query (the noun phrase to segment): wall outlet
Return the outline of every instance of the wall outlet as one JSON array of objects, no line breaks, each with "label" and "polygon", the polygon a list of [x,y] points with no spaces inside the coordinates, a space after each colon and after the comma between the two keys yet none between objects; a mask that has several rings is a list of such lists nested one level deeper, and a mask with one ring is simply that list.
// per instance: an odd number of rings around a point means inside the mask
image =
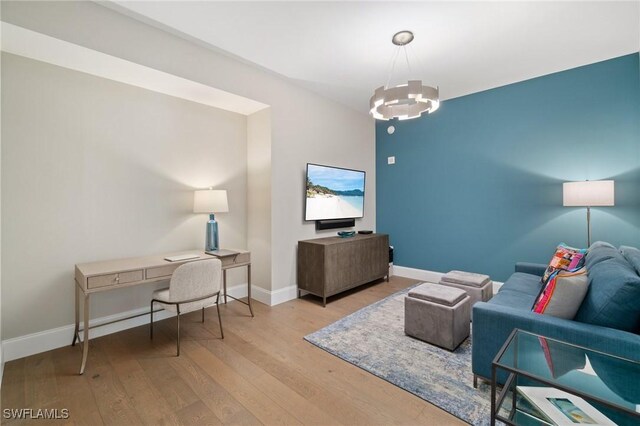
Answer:
[{"label": "wall outlet", "polygon": [[389,156],[387,160],[389,165],[395,164],[395,156]]}]

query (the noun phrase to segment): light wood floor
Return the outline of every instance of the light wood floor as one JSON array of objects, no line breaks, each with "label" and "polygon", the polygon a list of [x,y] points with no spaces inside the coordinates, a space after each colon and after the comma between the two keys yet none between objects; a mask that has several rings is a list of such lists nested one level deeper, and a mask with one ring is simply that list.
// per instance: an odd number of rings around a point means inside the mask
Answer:
[{"label": "light wood floor", "polygon": [[[149,340],[147,325],[92,340],[87,368],[84,376],[77,376],[81,349],[67,347],[9,362],[5,366],[1,394],[2,408],[68,408],[71,417],[56,424],[121,425],[148,424],[317,424],[321,425],[392,424],[464,424],[460,420],[411,394],[327,353],[303,340],[305,336],[416,281],[392,276],[391,283],[379,282],[331,299],[324,309],[317,298],[308,296],[273,307],[254,303],[255,318],[249,317],[247,307],[236,302],[221,306],[225,339],[220,339],[215,308],[208,308],[204,325],[197,312],[182,316],[182,354],[175,358],[175,318],[158,323],[153,341]],[[38,425],[48,424],[46,420],[37,420]],[[8,424],[21,424],[14,420]]]}]

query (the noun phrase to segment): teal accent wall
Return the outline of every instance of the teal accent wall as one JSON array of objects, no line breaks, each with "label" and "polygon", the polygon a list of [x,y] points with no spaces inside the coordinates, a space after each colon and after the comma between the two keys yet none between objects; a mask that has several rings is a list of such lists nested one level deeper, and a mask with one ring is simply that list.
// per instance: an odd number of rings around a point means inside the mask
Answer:
[{"label": "teal accent wall", "polygon": [[[615,179],[616,207],[592,208],[592,239],[640,247],[640,81],[639,54],[633,54],[446,101],[436,113],[412,120],[376,122],[377,232],[388,233],[395,250],[394,264],[402,266],[438,271],[457,269],[486,273],[503,282],[512,272],[516,261],[548,262],[556,245],[561,242],[580,247],[586,247],[586,208],[562,207],[562,183],[566,181]],[[388,156],[395,156],[396,164],[387,165]],[[395,134],[387,134],[388,125],[395,125]]]}]

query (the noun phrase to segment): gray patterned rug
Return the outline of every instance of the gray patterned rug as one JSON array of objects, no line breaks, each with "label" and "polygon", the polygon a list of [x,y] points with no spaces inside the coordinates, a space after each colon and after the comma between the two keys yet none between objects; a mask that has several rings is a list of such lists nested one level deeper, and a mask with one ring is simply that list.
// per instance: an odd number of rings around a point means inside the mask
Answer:
[{"label": "gray patterned rug", "polygon": [[467,339],[453,353],[404,335],[404,298],[410,287],[360,310],[318,331],[306,336],[305,340],[334,355],[363,369],[433,404],[469,423],[476,425],[490,424],[490,386],[480,381],[477,389],[473,389],[473,376],[471,368],[471,338]]}]

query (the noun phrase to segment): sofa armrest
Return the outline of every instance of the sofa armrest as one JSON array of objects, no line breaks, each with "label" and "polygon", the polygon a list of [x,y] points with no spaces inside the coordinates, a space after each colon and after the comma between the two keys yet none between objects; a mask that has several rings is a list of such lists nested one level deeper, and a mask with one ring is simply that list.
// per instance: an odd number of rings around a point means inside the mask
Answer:
[{"label": "sofa armrest", "polygon": [[630,359],[640,362],[640,335],[614,329],[534,313],[529,311],[491,303],[479,302],[473,306],[472,358],[473,373],[482,377],[489,378],[491,374],[491,364],[496,355],[512,331],[516,328],[551,338]]},{"label": "sofa armrest", "polygon": [[523,262],[517,262],[515,266],[515,272],[519,272],[524,273],[535,275],[542,277],[548,265],[543,264]]}]

